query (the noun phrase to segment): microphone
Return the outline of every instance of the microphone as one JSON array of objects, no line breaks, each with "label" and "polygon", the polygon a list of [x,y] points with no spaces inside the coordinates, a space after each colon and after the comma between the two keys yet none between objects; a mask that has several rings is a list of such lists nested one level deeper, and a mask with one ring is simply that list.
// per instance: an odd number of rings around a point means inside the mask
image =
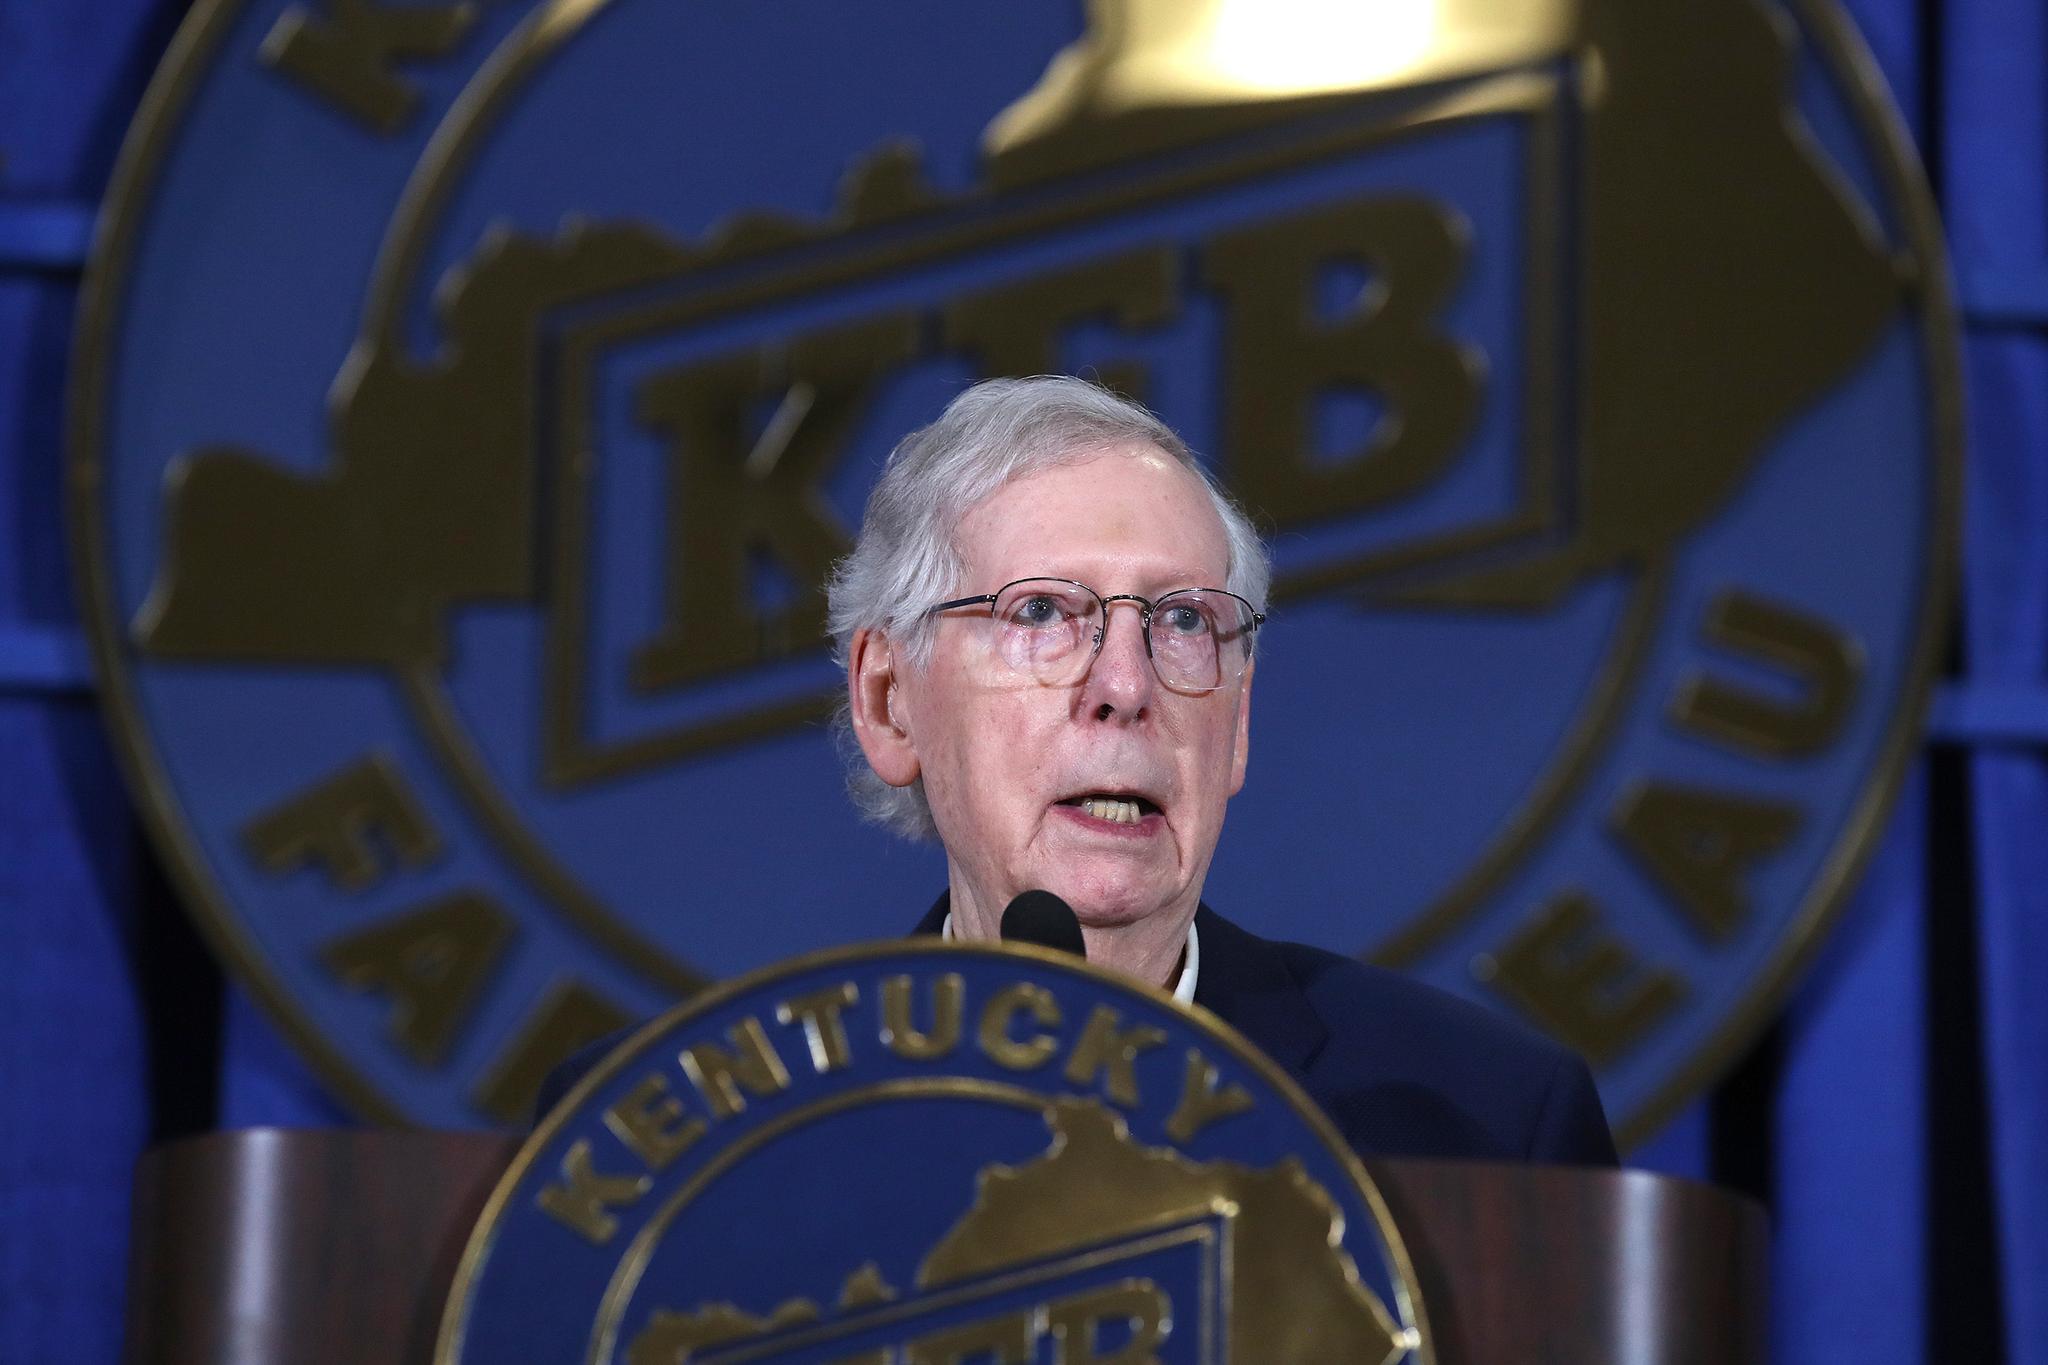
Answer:
[{"label": "microphone", "polygon": [[1045,890],[1027,890],[1012,900],[1002,915],[1000,933],[1005,941],[1027,943],[1068,952],[1085,959],[1086,951],[1078,919],[1068,903],[1056,895]]}]

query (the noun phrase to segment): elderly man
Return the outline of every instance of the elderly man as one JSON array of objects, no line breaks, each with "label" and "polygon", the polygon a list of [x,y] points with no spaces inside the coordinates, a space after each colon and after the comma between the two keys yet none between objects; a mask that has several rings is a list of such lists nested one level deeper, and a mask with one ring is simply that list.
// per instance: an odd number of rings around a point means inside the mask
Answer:
[{"label": "elderly man", "polygon": [[[917,930],[991,940],[1011,899],[1028,890],[1051,891],[1074,908],[1089,959],[1170,991],[1233,1024],[1294,1075],[1361,1153],[1613,1163],[1614,1150],[1592,1081],[1581,1061],[1545,1038],[1423,984],[1318,949],[1258,938],[1200,902],[1228,803],[1246,779],[1254,650],[1270,570],[1258,535],[1175,434],[1144,409],[1075,378],[1043,377],[980,383],[895,449],[870,500],[858,544],[830,583],[831,630],[847,668],[853,797],[868,816],[906,836],[939,838],[947,856],[949,887]],[[563,1068],[544,1093],[543,1107],[602,1052],[591,1048]]]},{"label": "elderly man", "polygon": [[1200,903],[1229,798],[1246,780],[1254,648],[1270,570],[1257,534],[1175,434],[1145,410],[1074,378],[983,382],[898,446],[870,500],[859,543],[831,582],[831,628],[847,664],[856,799],[869,816],[906,835],[936,835],[946,851],[950,887],[918,929],[973,939],[995,938],[1005,906],[1024,890],[1050,890],[1074,907],[1089,958],[1210,1008],[1284,1064],[1364,1153],[1612,1163],[1615,1152],[1584,1064],[1549,1041],[1422,984],[1314,948],[1260,939]]}]

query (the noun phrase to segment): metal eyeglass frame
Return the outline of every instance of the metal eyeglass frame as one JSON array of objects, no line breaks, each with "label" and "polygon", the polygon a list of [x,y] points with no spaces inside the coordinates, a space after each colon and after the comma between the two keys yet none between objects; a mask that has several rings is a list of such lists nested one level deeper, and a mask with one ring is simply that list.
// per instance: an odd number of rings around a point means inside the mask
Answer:
[{"label": "metal eyeglass frame", "polygon": [[945,611],[971,606],[988,605],[990,619],[994,619],[994,608],[1005,593],[1021,584],[1039,582],[1061,584],[1080,589],[1101,604],[1103,626],[1095,631],[1087,665],[1078,670],[1075,681],[1086,676],[1100,650],[1107,630],[1108,610],[1112,603],[1129,601],[1141,608],[1141,632],[1148,660],[1161,685],[1181,693],[1207,693],[1221,690],[1242,677],[1253,653],[1249,638],[1244,649],[1244,661],[1231,676],[1210,687],[1195,687],[1171,683],[1158,673],[1152,642],[1152,620],[1160,605],[1183,593],[1215,593],[1239,601],[1250,619],[1244,633],[1252,637],[1267,620],[1267,614],[1257,611],[1248,600],[1224,588],[1202,587],[1178,588],[1154,600],[1135,594],[1102,595],[1084,582],[1055,576],[1035,575],[1005,583],[992,593],[973,595],[944,601],[927,608],[924,615],[928,617]]}]

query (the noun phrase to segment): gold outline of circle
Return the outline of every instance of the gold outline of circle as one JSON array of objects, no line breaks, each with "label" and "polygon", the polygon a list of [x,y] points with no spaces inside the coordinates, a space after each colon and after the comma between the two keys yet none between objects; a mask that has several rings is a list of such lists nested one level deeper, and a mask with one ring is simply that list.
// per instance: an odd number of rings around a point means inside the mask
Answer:
[{"label": "gold outline of circle", "polygon": [[1115,972],[1060,951],[1027,944],[1001,944],[919,938],[819,950],[724,981],[644,1024],[603,1058],[571,1088],[527,1138],[489,1196],[458,1261],[436,1337],[432,1365],[461,1365],[471,1295],[498,1238],[505,1215],[530,1171],[594,1093],[637,1062],[648,1049],[675,1029],[779,980],[841,966],[920,955],[944,958],[964,956],[1036,962],[1185,1018],[1193,1029],[1260,1079],[1289,1106],[1349,1178],[1370,1212],[1385,1256],[1402,1325],[1414,1332],[1413,1365],[1437,1365],[1433,1336],[1405,1239],[1366,1167],[1318,1104],[1275,1062],[1218,1015]]},{"label": "gold outline of circle", "polygon": [[[1960,332],[1938,213],[1909,135],[1867,45],[1838,0],[1788,0],[1855,118],[1920,273],[1921,339],[1931,409],[1928,454],[1935,497],[1917,650],[1878,756],[1805,901],[1777,935],[1778,947],[1709,1034],[1615,1127],[1625,1148],[1650,1135],[1729,1065],[1761,1032],[1827,936],[1875,849],[1920,742],[1921,723],[1936,677],[1955,584],[1964,432]],[[164,146],[241,0],[201,0],[179,27],[144,94],[102,199],[78,307],[67,426],[67,516],[81,617],[88,633],[113,746],[152,841],[166,854],[167,874],[216,954],[234,966],[273,1020],[353,1108],[383,1122],[409,1121],[301,1011],[239,919],[219,909],[224,901],[143,730],[121,651],[126,633],[111,627],[111,583],[100,548],[101,411],[112,310],[125,289],[142,203],[150,196]],[[559,26],[609,0],[554,0],[538,11],[541,40],[560,41]],[[438,129],[421,156],[433,156],[442,134]]]}]

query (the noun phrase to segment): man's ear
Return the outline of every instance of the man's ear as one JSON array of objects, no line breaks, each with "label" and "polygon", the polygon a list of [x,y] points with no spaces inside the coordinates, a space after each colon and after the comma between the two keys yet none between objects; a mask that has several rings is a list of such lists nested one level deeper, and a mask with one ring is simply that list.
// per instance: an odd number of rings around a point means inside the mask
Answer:
[{"label": "man's ear", "polygon": [[864,628],[855,634],[848,653],[848,685],[853,733],[873,771],[887,784],[898,787],[907,786],[919,776],[920,766],[910,731],[903,723],[899,686],[900,662],[886,633]]},{"label": "man's ear", "polygon": [[1248,662],[1240,684],[1235,733],[1232,776],[1228,794],[1234,796],[1241,790],[1246,777],[1248,762],[1249,724],[1249,701],[1256,659]]}]

